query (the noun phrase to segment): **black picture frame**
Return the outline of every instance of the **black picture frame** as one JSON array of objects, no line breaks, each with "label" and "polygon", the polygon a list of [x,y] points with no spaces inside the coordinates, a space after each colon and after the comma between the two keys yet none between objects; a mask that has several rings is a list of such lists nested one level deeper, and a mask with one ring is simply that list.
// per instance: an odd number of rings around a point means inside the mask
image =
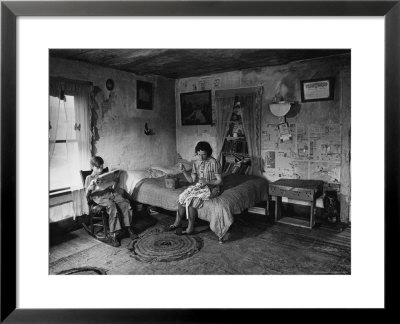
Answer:
[{"label": "black picture frame", "polygon": [[137,81],[137,85],[136,89],[137,93],[137,109],[152,110],[153,108],[153,84],[149,82],[138,80]]},{"label": "black picture frame", "polygon": [[301,87],[301,102],[308,102],[325,101],[334,100],[335,77],[329,77],[327,78],[321,78],[308,80],[304,80],[300,81]]},{"label": "black picture frame", "polygon": [[[1,322],[12,323],[78,323],[99,322],[103,323],[160,322],[227,322],[231,316],[232,322],[241,315],[249,316],[260,316],[263,310],[236,310],[218,309],[211,311],[198,310],[110,309],[29,309],[17,308],[16,255],[16,216],[17,179],[16,168],[17,163],[16,146],[17,125],[16,86],[16,54],[17,26],[16,21],[19,16],[377,16],[385,18],[385,204],[385,313],[377,312],[380,321],[389,314],[388,310],[395,310],[397,306],[396,298],[390,297],[396,295],[399,279],[396,266],[389,263],[396,259],[399,234],[399,191],[399,139],[400,101],[398,87],[400,83],[400,7],[399,0],[391,1],[259,1],[252,2],[240,1],[210,1],[206,2],[168,1],[101,2],[3,1],[1,7],[1,203]],[[364,312],[370,319],[372,312]]]},{"label": "black picture frame", "polygon": [[181,120],[182,126],[195,125],[212,125],[212,111],[211,90],[205,90],[203,91],[199,91],[183,93],[180,94],[180,102]]}]

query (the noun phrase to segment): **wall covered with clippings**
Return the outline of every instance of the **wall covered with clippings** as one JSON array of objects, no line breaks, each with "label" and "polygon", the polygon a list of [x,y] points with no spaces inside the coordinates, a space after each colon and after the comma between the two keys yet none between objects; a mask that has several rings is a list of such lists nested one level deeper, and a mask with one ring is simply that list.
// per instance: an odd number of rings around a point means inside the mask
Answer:
[{"label": "wall covered with clippings", "polygon": [[[263,90],[263,95],[261,129],[261,155],[264,168],[264,175],[270,182],[283,178],[312,179],[319,179],[332,184],[340,191],[342,215],[349,215],[350,197],[350,137],[351,121],[350,106],[351,102],[350,91],[350,55],[347,54],[295,62],[285,65],[250,69],[182,79],[177,80],[175,97],[177,105],[177,151],[185,158],[192,160],[195,144],[200,140],[208,140],[214,149],[216,145],[216,125],[187,126],[181,124],[180,94],[187,92],[211,90],[212,94],[212,114],[214,125],[216,121],[215,91],[261,86]],[[334,95],[330,100],[302,101],[301,87],[303,81],[325,79],[329,78],[334,81],[332,90]],[[285,118],[275,116],[271,111],[269,105],[276,100],[289,101],[293,103],[292,107]],[[281,140],[279,125],[286,121],[290,136]]]}]

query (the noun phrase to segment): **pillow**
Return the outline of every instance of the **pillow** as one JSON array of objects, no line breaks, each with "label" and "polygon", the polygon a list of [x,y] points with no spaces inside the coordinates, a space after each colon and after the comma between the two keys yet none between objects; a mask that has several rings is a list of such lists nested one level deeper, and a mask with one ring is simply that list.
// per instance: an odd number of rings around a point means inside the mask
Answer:
[{"label": "pillow", "polygon": [[161,170],[155,169],[152,167],[151,167],[147,169],[147,171],[149,175],[150,178],[156,178],[161,177],[167,174],[165,172]]},{"label": "pillow", "polygon": [[151,166],[151,168],[154,172],[158,172],[156,171],[163,173],[163,175],[170,174],[177,174],[181,173],[181,171],[178,164],[171,166]]}]

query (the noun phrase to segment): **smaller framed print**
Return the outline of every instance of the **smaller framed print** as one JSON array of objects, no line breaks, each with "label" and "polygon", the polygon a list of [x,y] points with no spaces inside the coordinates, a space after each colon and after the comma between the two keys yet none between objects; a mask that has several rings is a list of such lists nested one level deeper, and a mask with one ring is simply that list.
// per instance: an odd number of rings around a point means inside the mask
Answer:
[{"label": "smaller framed print", "polygon": [[148,82],[137,80],[137,109],[139,109],[152,110],[153,106],[153,84]]},{"label": "smaller framed print", "polygon": [[301,81],[301,98],[302,102],[310,102],[319,101],[334,100],[334,86],[335,80],[332,76],[328,78],[308,80]]},{"label": "smaller framed print", "polygon": [[205,91],[201,91],[186,93],[181,93],[180,97],[181,111],[181,118],[183,126],[188,125],[212,125],[212,113],[211,94],[211,90],[207,90]]}]

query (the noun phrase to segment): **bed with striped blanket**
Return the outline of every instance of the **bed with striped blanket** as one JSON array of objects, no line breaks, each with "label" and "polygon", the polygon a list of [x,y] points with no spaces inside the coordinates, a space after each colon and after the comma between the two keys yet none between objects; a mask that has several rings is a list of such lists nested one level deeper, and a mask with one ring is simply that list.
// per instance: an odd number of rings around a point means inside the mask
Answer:
[{"label": "bed with striped blanket", "polygon": [[[228,175],[223,178],[223,191],[220,196],[204,202],[203,207],[198,209],[198,218],[209,222],[211,230],[220,238],[224,236],[233,222],[235,214],[240,214],[245,210],[253,206],[258,202],[263,202],[268,200],[268,182],[265,178],[245,175]],[[179,194],[183,192],[189,185],[181,174],[180,181],[181,185],[176,189],[167,189],[165,186],[165,176],[157,178],[147,178],[143,179],[137,183],[131,194],[133,199],[137,202],[173,211],[177,210],[177,201]]]}]

